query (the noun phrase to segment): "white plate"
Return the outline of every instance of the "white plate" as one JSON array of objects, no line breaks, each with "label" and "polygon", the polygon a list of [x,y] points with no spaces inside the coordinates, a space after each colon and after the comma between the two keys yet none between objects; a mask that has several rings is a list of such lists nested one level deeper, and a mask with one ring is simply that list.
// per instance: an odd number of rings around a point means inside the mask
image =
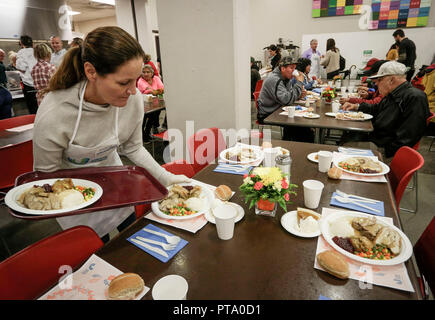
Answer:
[{"label": "white plate", "polygon": [[411,256],[413,251],[411,242],[405,234],[399,229],[393,225],[385,222],[380,219],[377,219],[377,223],[383,226],[388,226],[399,234],[402,239],[401,244],[401,253],[397,256],[389,260],[374,260],[366,258],[360,257],[347,251],[336,245],[332,239],[335,235],[331,234],[330,229],[330,224],[331,224],[342,219],[347,219],[351,220],[352,218],[359,217],[370,218],[374,216],[362,213],[354,212],[347,212],[345,213],[336,213],[329,215],[325,218],[321,218],[320,225],[321,232],[326,241],[336,250],[348,257],[354,260],[356,260],[365,264],[378,265],[384,266],[395,265],[407,261]]},{"label": "white plate", "polygon": [[255,157],[256,158],[249,160],[239,161],[229,160],[225,158],[225,156],[227,152],[231,152],[235,150],[238,150],[245,149],[245,147],[234,147],[223,150],[220,154],[220,159],[224,161],[225,162],[235,164],[247,164],[259,161],[264,159],[264,151],[259,148],[250,148],[254,151]]},{"label": "white plate", "polygon": [[346,118],[344,119],[340,119],[338,120],[343,120],[360,121],[365,121],[370,120],[374,117],[372,115],[363,113],[364,118],[362,119],[355,119],[346,117],[346,113],[344,113],[344,114]]},{"label": "white plate", "polygon": [[[194,181],[188,183],[180,183],[177,185],[184,186],[193,186],[197,185],[201,187],[202,191],[200,197],[201,199],[205,200],[204,206],[202,210],[194,214],[186,216],[171,216],[164,213],[159,209],[159,202],[157,201],[152,203],[151,207],[153,212],[158,216],[164,219],[173,220],[186,220],[194,218],[204,214],[209,210],[214,197],[213,193],[207,188],[199,184]],[[169,185],[168,190],[172,187]]]},{"label": "white plate", "polygon": [[[341,169],[345,172],[352,174],[363,176],[376,176],[383,175],[387,174],[390,170],[389,166],[382,162],[378,160],[377,160],[381,165],[383,170],[379,173],[359,173],[355,172],[342,168]],[[344,161],[349,158],[370,158],[368,157],[361,156],[355,155],[348,155],[350,156],[343,158],[339,158],[342,160],[336,159],[333,162],[335,166],[340,168],[338,164],[339,162]]]},{"label": "white plate", "polygon": [[307,155],[308,160],[312,161],[313,162],[318,163],[318,160],[315,159],[315,157],[318,153],[319,152],[314,152]]},{"label": "white plate", "polygon": [[[226,203],[235,207],[237,211],[237,215],[235,219],[235,223],[239,222],[243,217],[244,217],[245,213],[242,207],[239,205],[235,203],[229,202]],[[212,212],[211,211],[213,210],[208,210],[205,214],[205,218],[211,223],[215,224],[215,218]],[[219,201],[223,203],[223,202],[219,200],[216,201]]]},{"label": "white plate", "polygon": [[7,194],[5,198],[5,204],[11,209],[22,213],[34,215],[47,215],[65,213],[81,209],[90,205],[94,203],[102,196],[103,192],[101,186],[94,182],[88,180],[78,179],[72,179],[74,186],[90,187],[95,189],[95,194],[93,198],[79,205],[68,208],[52,210],[35,210],[23,207],[17,201],[23,192],[31,188],[35,185],[41,186],[45,184],[54,184],[58,180],[67,178],[69,177],[62,177],[64,178],[49,179],[34,181],[18,186],[10,190]]},{"label": "white plate", "polygon": [[302,232],[298,230],[297,223],[297,210],[292,211],[288,212],[281,217],[281,224],[288,232],[300,237],[309,238],[317,237],[321,234],[320,229],[320,222],[321,218],[319,221],[319,230],[315,232],[309,233],[302,233]]},{"label": "white plate", "polygon": [[337,114],[332,112],[329,112],[325,113],[325,115],[331,117],[335,117],[336,115]]},{"label": "white plate", "polygon": [[[307,107],[301,106],[294,106],[298,109],[296,111],[302,112],[303,111],[307,110]],[[286,106],[282,108],[284,111],[288,111],[289,106]],[[300,108],[302,109],[299,109]]]},{"label": "white plate", "polygon": [[311,114],[313,115],[307,114],[306,115],[305,113],[304,118],[315,119],[320,118],[320,115],[316,114]]}]

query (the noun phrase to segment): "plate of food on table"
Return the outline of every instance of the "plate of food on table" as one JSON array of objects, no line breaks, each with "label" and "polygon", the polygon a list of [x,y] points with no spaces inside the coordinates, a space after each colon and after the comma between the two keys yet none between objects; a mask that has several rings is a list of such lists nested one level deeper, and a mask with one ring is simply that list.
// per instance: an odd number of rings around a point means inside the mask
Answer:
[{"label": "plate of food on table", "polygon": [[370,120],[374,117],[372,115],[361,112],[339,112],[335,114],[335,118],[340,120],[344,120],[363,121]]},{"label": "plate of food on table", "polygon": [[309,209],[303,208],[296,208],[298,209],[285,213],[281,218],[281,224],[286,231],[297,236],[305,238],[312,238],[321,235],[319,222],[321,218],[321,215],[314,211]]},{"label": "plate of food on table", "polygon": [[194,181],[191,182],[175,184],[168,187],[168,195],[163,200],[157,201],[152,203],[152,211],[158,216],[165,219],[185,220],[194,218],[204,214],[209,210],[214,197],[212,192]]},{"label": "plate of food on table", "polygon": [[320,230],[325,240],[336,250],[342,254],[354,260],[367,264],[384,266],[395,265],[405,262],[411,257],[413,251],[411,242],[405,234],[399,229],[393,225],[385,222],[378,218],[367,214],[355,212],[341,212],[329,215],[320,221]]},{"label": "plate of food on table", "polygon": [[49,179],[34,181],[20,185],[10,190],[5,197],[5,202],[8,207],[18,212],[34,215],[43,215],[56,214],[74,211],[88,206],[96,202],[102,196],[103,192],[101,186],[94,182],[88,180],[71,178],[60,178],[58,179]]},{"label": "plate of food on table", "polygon": [[338,159],[334,159],[334,166],[341,168],[345,172],[357,175],[366,176],[376,176],[383,175],[387,174],[390,170],[389,166],[382,162],[374,159],[370,157],[356,156],[347,156],[349,157]]},{"label": "plate of food on table", "polygon": [[228,149],[223,150],[220,154],[220,159],[226,163],[235,164],[247,164],[258,161],[262,161],[264,158],[264,151],[259,148],[254,148],[247,146],[235,146]]}]

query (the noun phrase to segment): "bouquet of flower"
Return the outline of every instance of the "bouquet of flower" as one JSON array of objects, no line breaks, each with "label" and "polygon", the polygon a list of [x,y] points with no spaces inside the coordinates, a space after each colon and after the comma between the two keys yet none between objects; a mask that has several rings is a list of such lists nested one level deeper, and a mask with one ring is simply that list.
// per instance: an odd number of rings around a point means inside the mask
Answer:
[{"label": "bouquet of flower", "polygon": [[296,192],[291,189],[297,188],[298,185],[290,184],[287,175],[283,174],[279,168],[275,167],[257,167],[249,174],[244,175],[243,183],[240,187],[240,191],[245,195],[245,203],[250,202],[249,208],[252,208],[259,200],[268,200],[271,202],[276,202],[287,212],[286,203],[290,201],[290,194],[296,195]]},{"label": "bouquet of flower", "polygon": [[336,88],[332,89],[328,86],[322,93],[322,97],[326,99],[328,101],[332,101],[336,96],[335,89]]},{"label": "bouquet of flower", "polygon": [[158,89],[154,90],[152,94],[159,97],[160,98],[162,98],[163,97],[164,89]]}]

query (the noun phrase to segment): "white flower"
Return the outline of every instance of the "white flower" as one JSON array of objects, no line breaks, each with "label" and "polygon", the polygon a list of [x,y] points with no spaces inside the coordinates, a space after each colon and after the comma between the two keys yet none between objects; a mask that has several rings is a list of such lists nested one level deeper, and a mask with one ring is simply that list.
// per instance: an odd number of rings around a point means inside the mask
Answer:
[{"label": "white flower", "polygon": [[245,184],[251,184],[252,180],[251,181],[250,177],[248,177],[244,179],[243,182]]},{"label": "white flower", "polygon": [[273,188],[277,190],[279,192],[281,192],[282,188],[281,181],[276,181],[273,186]]}]

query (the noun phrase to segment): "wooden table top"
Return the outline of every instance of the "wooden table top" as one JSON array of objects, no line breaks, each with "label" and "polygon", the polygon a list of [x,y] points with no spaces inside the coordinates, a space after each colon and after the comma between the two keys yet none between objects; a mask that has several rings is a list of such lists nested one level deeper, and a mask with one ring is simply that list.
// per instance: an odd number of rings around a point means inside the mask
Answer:
[{"label": "wooden table top", "polygon": [[334,117],[325,115],[325,113],[332,112],[332,104],[323,103],[319,108],[314,104],[309,105],[314,109],[313,113],[319,114],[321,118],[311,119],[303,117],[298,117],[290,118],[286,115],[281,115],[279,114],[285,111],[281,107],[264,119],[264,124],[282,126],[311,127],[311,128],[332,129],[365,132],[371,132],[374,130],[371,120],[363,121],[343,120],[339,120]]},{"label": "wooden table top", "polygon": [[[124,272],[134,272],[139,274],[150,289],[162,277],[171,274],[182,275],[189,283],[188,300],[237,300],[278,300],[307,299],[316,300],[322,295],[335,299],[378,300],[391,299],[420,299],[420,293],[412,293],[375,285],[369,290],[359,289],[359,282],[351,279],[341,280],[314,268],[314,261],[318,238],[299,238],[287,232],[279,223],[284,211],[279,207],[275,218],[255,215],[254,208],[250,209],[244,203],[244,199],[238,188],[242,183],[242,176],[212,172],[217,164],[211,164],[196,175],[194,179],[214,185],[226,184],[236,192],[231,201],[240,204],[245,210],[245,217],[235,225],[234,236],[231,240],[223,241],[218,239],[215,225],[209,223],[195,234],[145,219],[140,219],[97,252],[99,256]],[[292,158],[291,182],[299,185],[297,197],[293,198],[293,204],[287,206],[288,211],[294,210],[299,206],[303,206],[303,196],[302,181],[309,179],[321,180],[325,185],[318,210],[319,213],[322,207],[329,207],[330,195],[338,188],[347,193],[352,193],[384,201],[385,209],[385,216],[393,218],[394,224],[400,228],[400,223],[394,203],[389,183],[369,183],[344,180],[329,180],[327,175],[318,171],[317,164],[311,162],[306,158],[309,153],[321,150],[338,150],[335,146],[320,145],[285,141],[272,141],[274,146],[281,146],[290,150]],[[131,244],[126,239],[150,223],[154,224],[190,242],[168,262],[163,263]],[[406,264],[410,278],[415,290],[418,290],[417,277],[412,263],[409,259]],[[151,290],[143,298],[152,299]]]},{"label": "wooden table top", "polygon": [[150,102],[144,102],[144,111],[146,114],[158,111],[164,109],[165,109],[165,101],[157,98],[153,98]]}]

